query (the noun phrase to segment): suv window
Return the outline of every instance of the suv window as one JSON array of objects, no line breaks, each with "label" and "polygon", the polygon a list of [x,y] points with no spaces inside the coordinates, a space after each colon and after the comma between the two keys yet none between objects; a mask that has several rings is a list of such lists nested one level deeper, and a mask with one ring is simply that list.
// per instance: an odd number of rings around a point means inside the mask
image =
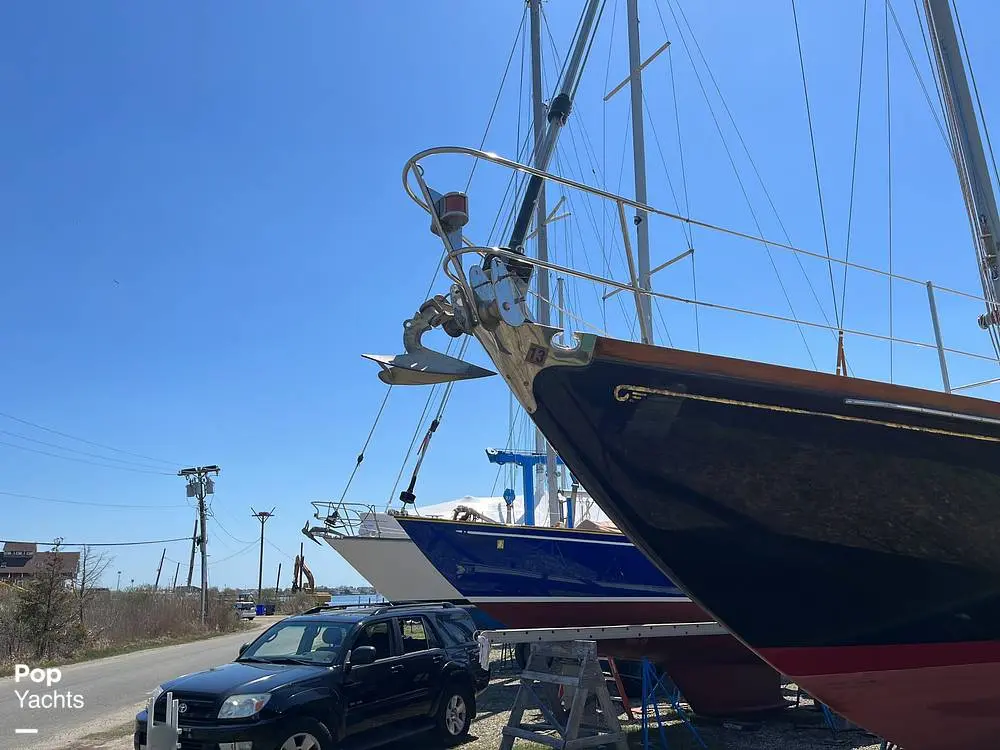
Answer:
[{"label": "suv window", "polygon": [[402,617],[397,620],[403,648],[403,653],[410,653],[439,647],[436,637],[424,617],[420,616],[412,616],[408,617]]},{"label": "suv window", "polygon": [[321,663],[333,663],[340,652],[340,646],[351,625],[337,622],[290,621],[275,625],[256,641],[242,654],[241,659],[248,660],[265,661],[291,657]]},{"label": "suv window", "polygon": [[392,655],[391,648],[391,639],[389,627],[389,621],[378,621],[380,622],[371,623],[363,627],[359,633],[355,642],[352,648],[357,648],[361,646],[373,646],[376,651],[376,660],[388,658]]},{"label": "suv window", "polygon": [[475,625],[469,616],[463,613],[450,613],[438,615],[437,620],[447,642],[453,646],[466,644],[475,640]]}]

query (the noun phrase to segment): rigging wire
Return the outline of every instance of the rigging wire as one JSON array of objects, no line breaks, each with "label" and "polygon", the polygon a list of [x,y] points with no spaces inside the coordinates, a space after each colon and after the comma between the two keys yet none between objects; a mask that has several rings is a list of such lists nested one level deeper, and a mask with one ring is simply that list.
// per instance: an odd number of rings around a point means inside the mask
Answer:
[{"label": "rigging wire", "polygon": [[392,390],[392,384],[390,384],[385,393],[367,436],[361,449],[357,457],[355,465],[350,474],[340,497],[339,503],[343,503],[346,496],[361,465],[365,458],[365,453],[369,446],[382,415]]},{"label": "rigging wire", "polygon": [[[746,238],[761,242],[775,275],[776,280],[791,314],[793,319],[798,319],[789,295],[775,261],[771,249],[772,245],[778,246],[764,237],[762,228],[739,170],[732,152],[726,139],[717,115],[709,99],[707,90],[695,63],[694,58],[688,45],[686,36],[681,32],[679,23],[672,4],[667,0],[669,10],[678,26],[678,33],[690,60],[698,83],[733,171],[746,203],[753,222],[757,230],[757,237],[747,234]],[[814,369],[819,369],[805,333],[803,326],[799,325],[797,328],[809,358]],[[750,156],[749,151],[730,112],[730,118],[750,161],[760,181],[760,176]],[[714,83],[715,79],[700,50],[700,46],[697,46],[699,53],[709,75]],[[665,35],[669,36],[657,1],[656,7]],[[729,109],[716,82],[716,88],[725,109],[729,113]],[[693,31],[688,23],[688,28],[691,33],[693,44],[699,45],[693,35]],[[825,319],[826,317],[822,304],[820,304],[817,296],[817,303]],[[815,296],[815,291],[807,274],[806,279]],[[779,224],[783,229],[783,224],[777,215]],[[800,267],[805,275],[805,271],[800,261]],[[766,195],[766,188],[762,185]]]},{"label": "rigging wire", "polygon": [[[754,159],[710,65],[700,46],[697,36],[687,17],[682,4],[678,4],[677,8],[686,26],[693,45],[720,101],[722,107],[734,131],[757,181],[787,243],[791,246],[792,240],[760,171]],[[714,109],[709,101],[707,92],[696,66],[685,36],[682,31],[671,0],[667,0],[668,8],[678,28],[678,32],[685,50],[692,65],[692,69],[724,144],[726,143],[717,119]],[[800,271],[825,322],[830,323],[825,308],[800,257],[795,259]],[[655,7],[665,34],[669,36],[659,5],[659,0],[656,0]],[[837,336],[831,328],[831,335]]]},{"label": "rigging wire", "polygon": [[160,463],[172,466],[178,466],[178,463],[164,460],[129,451],[86,439],[39,424],[13,415],[8,413],[0,412],[0,416],[43,431],[80,442],[93,446],[147,460],[156,463]]},{"label": "rigging wire", "polygon": [[[944,142],[953,160],[958,160],[941,119],[939,111],[934,105],[927,87],[926,83],[917,63],[909,43],[904,33],[894,8],[890,0],[886,0],[899,37],[903,45],[929,108]],[[918,15],[922,34],[923,32],[923,19],[918,10]],[[934,79],[935,87],[939,85],[935,74]],[[940,90],[938,90],[939,102],[941,97]],[[925,48],[928,41],[924,38]],[[930,51],[927,47],[928,56],[930,57]],[[932,71],[934,70],[932,63]]]},{"label": "rigging wire", "polygon": [[[691,267],[693,295],[695,302],[699,302],[697,287],[697,279],[695,263],[697,252],[692,252],[690,257],[691,261]],[[695,304],[694,309],[695,313],[696,335],[696,343],[698,352],[702,351],[699,312],[700,304]]]},{"label": "rigging wire", "polygon": [[[436,412],[428,428],[417,452],[417,460],[413,470],[408,488],[400,496],[401,501],[404,495],[409,497],[409,503],[414,501],[413,491],[424,459],[432,437],[440,424],[446,407],[456,381],[452,380],[445,385],[444,391]],[[465,336],[457,354],[458,360],[463,357],[471,337]],[[404,459],[403,467],[408,463],[415,440],[411,442],[410,449]],[[393,489],[393,497],[398,484],[398,477]],[[414,438],[419,434],[420,422],[415,433]],[[390,497],[390,505],[393,498]]]},{"label": "rigging wire", "polygon": [[[857,168],[857,163],[859,148],[863,85],[867,22],[868,0],[864,0],[863,9],[857,103],[849,201],[847,223],[845,261],[849,261],[850,256]],[[843,271],[841,305],[839,319],[842,325],[845,319],[846,297],[849,266],[845,264]]]},{"label": "rigging wire", "polygon": [[[527,5],[525,5],[521,18],[501,79],[483,135],[478,148],[482,150],[489,133],[507,78],[513,58],[518,46],[518,42],[522,36],[528,11]],[[479,162],[478,158],[474,160],[464,192],[468,193],[477,167]]]},{"label": "rigging wire", "polygon": [[885,59],[887,148],[887,206],[888,210],[887,229],[889,309],[889,383],[894,382],[894,326],[893,303],[893,244],[893,231],[892,211],[893,207],[892,174],[892,129],[891,106],[890,51],[889,22],[889,5],[887,0],[885,4]]},{"label": "rigging wire", "polygon": [[[690,215],[690,204],[680,120],[672,51],[672,44],[667,50],[668,66],[675,119],[675,126],[683,192],[685,203],[685,213]],[[691,260],[692,284],[694,299],[698,299],[693,236],[693,228],[688,234],[691,252]],[[701,350],[700,310],[697,304],[694,308],[696,343],[697,352]]]},{"label": "rigging wire", "polygon": [[836,323],[840,328],[840,317],[837,308],[836,290],[831,256],[829,238],[820,176],[820,172],[810,105],[801,39],[795,0],[791,0],[791,5],[799,60],[811,148],[824,241],[825,248],[828,259],[828,271]]},{"label": "rigging wire", "polygon": [[[670,192],[678,211],[682,209],[673,181],[670,176],[665,157],[648,103],[644,92],[643,94],[643,106],[650,124],[653,137],[664,171]],[[691,226],[684,224],[680,227],[689,248],[693,245],[691,234]]]}]

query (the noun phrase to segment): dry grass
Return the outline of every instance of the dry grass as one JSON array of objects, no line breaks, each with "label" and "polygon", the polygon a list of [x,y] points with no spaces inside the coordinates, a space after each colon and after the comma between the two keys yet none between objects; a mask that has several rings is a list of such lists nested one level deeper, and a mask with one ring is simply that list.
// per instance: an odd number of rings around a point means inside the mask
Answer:
[{"label": "dry grass", "polygon": [[277,609],[277,614],[297,614],[317,606],[318,602],[317,599],[312,592],[300,590],[281,600]]},{"label": "dry grass", "polygon": [[[80,637],[62,644],[59,653],[50,655],[50,659],[65,663],[121,653],[139,648],[193,640],[221,633],[233,632],[244,627],[227,598],[218,591],[210,592],[207,604],[206,625],[200,623],[200,596],[173,595],[168,592],[144,589],[98,593],[87,605]],[[0,674],[10,673],[14,664],[30,660],[31,651],[29,634],[26,625],[19,616],[16,599],[10,591],[0,594]]]}]

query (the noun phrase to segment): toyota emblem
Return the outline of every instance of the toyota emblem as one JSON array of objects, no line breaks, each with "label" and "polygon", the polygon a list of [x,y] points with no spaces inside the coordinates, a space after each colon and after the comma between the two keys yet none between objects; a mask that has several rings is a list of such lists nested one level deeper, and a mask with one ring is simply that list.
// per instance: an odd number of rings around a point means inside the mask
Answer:
[{"label": "toyota emblem", "polygon": [[187,704],[183,702],[179,704],[178,708],[178,712],[182,714],[187,712],[188,708]]}]

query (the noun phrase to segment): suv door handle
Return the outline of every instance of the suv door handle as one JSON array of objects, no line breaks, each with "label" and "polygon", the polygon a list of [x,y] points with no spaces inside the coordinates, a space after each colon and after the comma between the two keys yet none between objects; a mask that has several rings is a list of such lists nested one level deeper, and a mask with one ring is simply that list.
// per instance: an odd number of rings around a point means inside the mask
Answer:
[{"label": "suv door handle", "polygon": [[444,662],[444,657],[440,655],[435,655],[433,658],[433,663],[436,664],[440,664]]},{"label": "suv door handle", "polygon": [[390,673],[394,674],[398,674],[398,673],[403,671],[404,667],[405,666],[397,664],[390,667]]}]

